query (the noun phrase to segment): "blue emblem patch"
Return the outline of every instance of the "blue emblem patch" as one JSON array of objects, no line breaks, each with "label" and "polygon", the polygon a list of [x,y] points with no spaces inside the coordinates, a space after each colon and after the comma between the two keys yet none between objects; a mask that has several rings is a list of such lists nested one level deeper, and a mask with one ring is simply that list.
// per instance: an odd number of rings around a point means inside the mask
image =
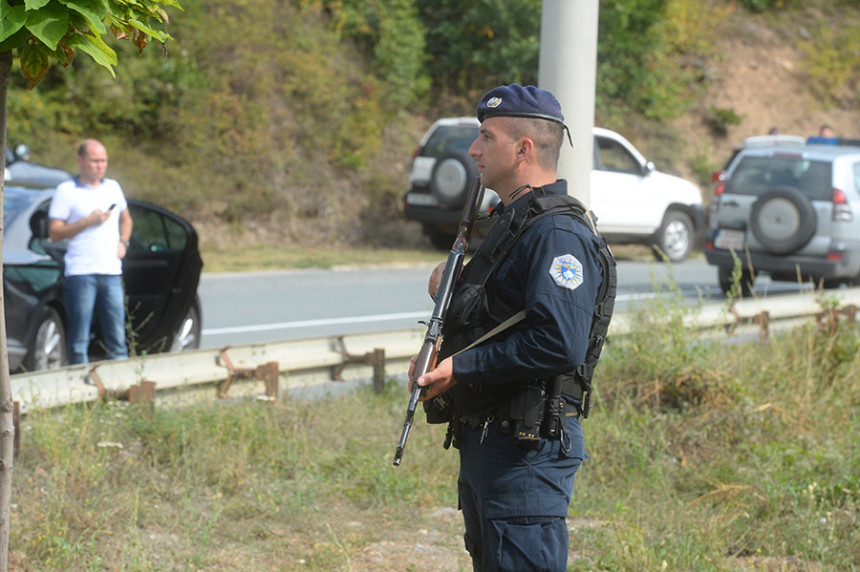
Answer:
[{"label": "blue emblem patch", "polygon": [[549,272],[556,284],[567,289],[574,290],[580,286],[583,282],[583,267],[581,262],[577,258],[570,254],[565,254],[554,259],[551,265]]}]

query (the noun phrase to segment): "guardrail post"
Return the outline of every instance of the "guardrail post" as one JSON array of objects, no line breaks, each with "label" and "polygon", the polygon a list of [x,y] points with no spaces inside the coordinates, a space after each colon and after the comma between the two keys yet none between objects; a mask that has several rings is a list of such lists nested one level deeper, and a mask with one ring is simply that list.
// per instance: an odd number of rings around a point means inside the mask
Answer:
[{"label": "guardrail post", "polygon": [[372,355],[373,371],[373,388],[375,393],[381,393],[384,389],[384,377],[385,351],[383,348],[375,348]]},{"label": "guardrail post", "polygon": [[763,345],[768,345],[769,331],[770,315],[768,311],[763,311],[754,317],[754,321],[759,324],[759,342]]},{"label": "guardrail post", "polygon": [[368,352],[362,355],[350,354],[347,350],[342,336],[338,336],[334,340],[341,354],[343,361],[332,369],[332,381],[343,381],[342,373],[346,366],[350,364],[360,364],[373,366],[373,387],[375,392],[381,392],[384,388],[384,376],[385,354],[384,348],[377,348],[372,352]]},{"label": "guardrail post", "polygon": [[255,368],[236,368],[226,351],[232,346],[223,347],[219,352],[220,360],[227,369],[227,378],[221,384],[219,388],[219,397],[223,399],[227,398],[227,393],[230,386],[235,379],[257,379],[264,380],[266,396],[270,398],[277,399],[279,395],[278,376],[279,378],[279,363],[275,361],[260,365]]},{"label": "guardrail post", "polygon": [[128,400],[130,403],[148,405],[149,412],[154,411],[154,399],[156,383],[151,381],[141,381],[140,385],[130,386],[128,393]]},{"label": "guardrail post", "polygon": [[258,366],[256,372],[256,377],[263,380],[265,383],[265,392],[267,397],[274,401],[276,401],[279,397],[279,366],[278,362],[268,362],[268,363]]},{"label": "guardrail post", "polygon": [[844,307],[842,311],[846,314],[849,324],[855,324],[856,320],[857,306],[854,304],[850,304]]}]

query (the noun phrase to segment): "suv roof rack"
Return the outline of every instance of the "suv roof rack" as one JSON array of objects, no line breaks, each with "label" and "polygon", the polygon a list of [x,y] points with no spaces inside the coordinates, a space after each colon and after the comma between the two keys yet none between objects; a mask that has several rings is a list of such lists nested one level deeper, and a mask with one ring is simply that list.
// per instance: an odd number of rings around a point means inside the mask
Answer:
[{"label": "suv roof rack", "polygon": [[807,142],[803,136],[789,135],[764,135],[762,136],[757,136],[747,137],[744,141],[744,146],[768,146],[791,145],[801,145]]}]

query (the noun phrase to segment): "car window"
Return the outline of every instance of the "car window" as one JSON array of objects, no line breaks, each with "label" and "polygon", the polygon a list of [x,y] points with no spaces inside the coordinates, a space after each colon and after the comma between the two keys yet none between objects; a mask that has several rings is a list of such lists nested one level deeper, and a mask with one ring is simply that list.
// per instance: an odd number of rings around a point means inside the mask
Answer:
[{"label": "car window", "polygon": [[420,154],[422,156],[439,159],[442,155],[453,152],[458,152],[467,153],[469,148],[478,136],[479,128],[472,125],[459,125],[457,126],[444,126],[437,128],[427,141]]},{"label": "car window", "polygon": [[749,156],[742,158],[728,180],[725,189],[725,194],[759,195],[773,188],[793,188],[801,192],[811,200],[830,200],[832,196],[832,163],[793,157],[771,157]]},{"label": "car window", "polygon": [[596,167],[601,170],[634,174],[641,175],[641,165],[633,155],[622,145],[616,141],[600,137],[596,137],[596,141],[600,160],[600,164]]},{"label": "car window", "polygon": [[168,250],[185,250],[188,238],[187,232],[180,223],[155,211],[132,205],[129,210],[133,220],[133,234],[130,248],[131,252],[138,251],[154,252]]},{"label": "car window", "polygon": [[23,193],[17,193],[5,192],[3,199],[3,208],[4,230],[9,227],[10,222],[14,220],[25,210],[30,207],[33,202],[32,198]]}]

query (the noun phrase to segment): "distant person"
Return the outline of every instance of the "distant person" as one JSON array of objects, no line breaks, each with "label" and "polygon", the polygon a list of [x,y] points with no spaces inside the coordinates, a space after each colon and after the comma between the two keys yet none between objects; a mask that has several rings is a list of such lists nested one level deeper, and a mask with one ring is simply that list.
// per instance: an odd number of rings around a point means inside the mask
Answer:
[{"label": "distant person", "polygon": [[836,134],[831,126],[827,124],[823,124],[820,128],[819,133],[819,138],[830,139],[836,138]]},{"label": "distant person", "polygon": [[123,191],[116,181],[105,177],[108,161],[107,151],[101,142],[88,138],[79,146],[77,161],[80,175],[59,185],[50,206],[49,215],[50,220],[49,235],[52,241],[69,240],[65,258],[64,300],[69,323],[67,350],[69,364],[87,363],[92,320],[94,312],[99,323],[108,359],[121,359],[129,357],[125,334],[125,308],[121,261],[126,255],[132,233],[133,223]]}]

